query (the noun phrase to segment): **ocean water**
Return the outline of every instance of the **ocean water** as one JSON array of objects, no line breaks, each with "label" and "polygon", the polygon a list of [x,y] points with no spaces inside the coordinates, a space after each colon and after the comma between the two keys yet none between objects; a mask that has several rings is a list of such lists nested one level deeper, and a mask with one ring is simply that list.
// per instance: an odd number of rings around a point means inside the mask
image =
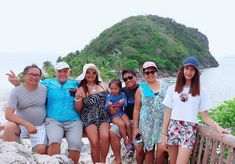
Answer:
[{"label": "ocean water", "polygon": [[235,98],[235,71],[234,73],[235,67],[235,55],[231,55],[233,56],[227,56],[220,59],[218,59],[219,65],[219,67],[206,69],[203,70],[201,78],[201,83],[208,93],[208,95],[213,106],[217,106],[224,102],[226,100],[230,100],[234,98]]}]

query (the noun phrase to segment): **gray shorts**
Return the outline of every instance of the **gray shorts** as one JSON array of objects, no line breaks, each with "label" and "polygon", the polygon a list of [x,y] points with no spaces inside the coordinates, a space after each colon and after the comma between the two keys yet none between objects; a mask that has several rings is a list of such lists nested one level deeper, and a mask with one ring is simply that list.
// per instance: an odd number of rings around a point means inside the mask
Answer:
[{"label": "gray shorts", "polygon": [[[114,124],[112,124],[110,130],[111,131],[115,134],[121,139],[122,138],[120,133],[118,125]],[[133,120],[130,120],[132,129],[133,129]]]},{"label": "gray shorts", "polygon": [[61,144],[63,137],[65,137],[68,144],[68,150],[73,150],[81,152],[82,144],[83,125],[82,121],[80,120],[65,122],[61,123],[55,120],[50,118],[46,118],[46,131],[48,139],[49,145],[50,145],[53,143],[57,143]]},{"label": "gray shorts", "polygon": [[[114,124],[112,124],[110,130],[112,132],[116,135],[121,139],[122,138],[120,133],[118,125]],[[133,144],[135,145],[139,144],[137,145],[142,144],[144,143],[140,142],[142,143],[137,143],[135,139],[133,139]],[[130,120],[132,129],[133,131],[133,120]]]}]

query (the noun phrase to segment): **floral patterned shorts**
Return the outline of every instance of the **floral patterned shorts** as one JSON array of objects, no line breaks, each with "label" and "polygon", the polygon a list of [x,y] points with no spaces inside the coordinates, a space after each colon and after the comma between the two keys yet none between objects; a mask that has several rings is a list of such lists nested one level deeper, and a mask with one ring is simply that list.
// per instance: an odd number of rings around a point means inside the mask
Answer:
[{"label": "floral patterned shorts", "polygon": [[181,147],[192,149],[194,144],[196,140],[196,138],[197,124],[185,121],[174,120],[170,120],[170,122],[168,128],[168,135],[167,133],[168,138],[167,141],[169,145],[177,145]]}]

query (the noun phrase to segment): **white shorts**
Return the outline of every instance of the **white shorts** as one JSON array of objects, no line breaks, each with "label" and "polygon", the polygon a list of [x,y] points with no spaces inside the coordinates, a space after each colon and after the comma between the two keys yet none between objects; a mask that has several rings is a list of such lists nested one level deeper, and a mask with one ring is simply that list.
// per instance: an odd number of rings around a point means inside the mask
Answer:
[{"label": "white shorts", "polygon": [[35,134],[29,134],[27,130],[24,126],[20,125],[20,139],[27,139],[29,138],[31,142],[32,147],[34,147],[40,144],[47,145],[47,139],[46,134],[45,123],[41,124],[43,125],[37,126],[36,125],[37,133]]}]

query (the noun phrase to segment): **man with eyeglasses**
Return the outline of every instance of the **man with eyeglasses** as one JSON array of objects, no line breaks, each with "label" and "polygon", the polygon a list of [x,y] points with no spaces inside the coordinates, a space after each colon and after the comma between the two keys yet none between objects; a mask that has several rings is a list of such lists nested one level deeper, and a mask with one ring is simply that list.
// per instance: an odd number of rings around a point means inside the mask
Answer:
[{"label": "man with eyeglasses", "polygon": [[46,111],[45,104],[46,100],[47,88],[39,83],[40,79],[42,73],[40,68],[35,65],[31,65],[33,66],[28,66],[24,68],[23,75],[24,83],[12,89],[8,100],[6,106],[5,112],[5,116],[8,121],[4,127],[4,132],[3,137],[4,141],[21,141],[18,139],[30,138],[32,147],[37,153],[42,154],[46,154],[46,148],[47,142],[45,126]]},{"label": "man with eyeglasses", "polygon": [[[133,114],[135,97],[135,93],[138,87],[137,78],[136,72],[132,70],[123,70],[122,73],[122,78],[125,84],[125,87],[121,90],[126,94],[127,100],[127,106],[124,110],[128,117],[131,121],[132,123],[133,118]],[[122,163],[121,154],[121,146],[120,142],[121,138],[120,132],[118,126],[114,124],[114,125],[111,126],[110,133],[110,139],[111,147],[113,151],[115,158],[115,162],[116,164],[120,164]],[[116,114],[118,113],[118,109],[112,109],[107,112],[110,112],[112,114]]]},{"label": "man with eyeglasses", "polygon": [[[63,137],[65,137],[67,141],[68,145],[69,156],[73,161],[74,163],[78,163],[80,155],[82,144],[83,124],[80,118],[79,112],[75,111],[74,104],[75,98],[71,96],[69,91],[72,89],[75,90],[78,85],[78,82],[69,78],[70,72],[71,70],[69,66],[66,62],[60,62],[55,65],[55,70],[56,78],[52,78],[41,81],[41,85],[42,84],[47,87],[47,94],[46,113],[47,117],[45,123],[46,121],[46,132],[48,139],[49,145],[48,152],[47,150],[48,155],[60,154],[60,148],[62,141]],[[15,85],[19,85],[17,78],[14,73],[10,73],[12,74],[8,74],[10,82]]]}]

